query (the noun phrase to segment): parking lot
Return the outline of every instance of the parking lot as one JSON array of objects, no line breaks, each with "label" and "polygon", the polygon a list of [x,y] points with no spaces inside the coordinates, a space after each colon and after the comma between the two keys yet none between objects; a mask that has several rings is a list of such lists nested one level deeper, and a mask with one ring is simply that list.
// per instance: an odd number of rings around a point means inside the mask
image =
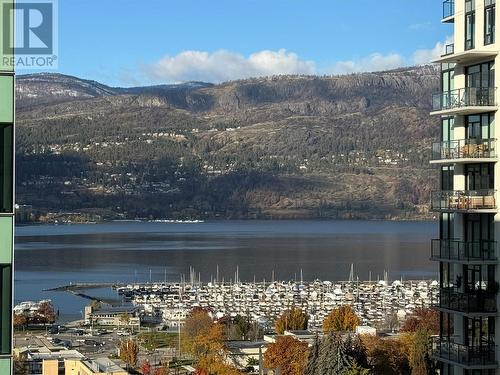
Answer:
[{"label": "parking lot", "polygon": [[[120,345],[120,341],[128,337],[135,337],[128,332],[118,329],[100,330],[96,330],[73,328],[68,329],[65,327],[59,330],[47,328],[46,330],[34,331],[16,332],[14,338],[14,343],[16,348],[29,348],[33,349],[41,347],[52,348],[59,347],[76,350],[88,358],[92,359],[106,357],[111,357],[116,358],[118,355],[118,349]],[[138,364],[147,359],[153,364],[158,364],[162,361],[169,360],[177,356],[177,352],[176,348],[159,348],[150,352],[141,346],[138,358]]]}]

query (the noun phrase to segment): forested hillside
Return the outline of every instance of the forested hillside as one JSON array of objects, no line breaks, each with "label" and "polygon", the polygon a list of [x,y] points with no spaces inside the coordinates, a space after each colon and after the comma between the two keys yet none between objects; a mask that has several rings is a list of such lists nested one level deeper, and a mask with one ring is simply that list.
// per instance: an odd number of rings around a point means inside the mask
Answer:
[{"label": "forested hillside", "polygon": [[415,219],[428,217],[427,208],[430,190],[436,187],[436,171],[428,165],[431,142],[437,138],[439,129],[437,120],[428,116],[431,94],[438,90],[438,72],[432,67],[420,67],[386,72],[357,74],[336,77],[290,76],[251,79],[215,85],[200,83],[121,89],[62,75],[44,74],[17,77],[17,202],[32,205],[38,213],[73,211],[108,218],[320,218],[400,218]]}]

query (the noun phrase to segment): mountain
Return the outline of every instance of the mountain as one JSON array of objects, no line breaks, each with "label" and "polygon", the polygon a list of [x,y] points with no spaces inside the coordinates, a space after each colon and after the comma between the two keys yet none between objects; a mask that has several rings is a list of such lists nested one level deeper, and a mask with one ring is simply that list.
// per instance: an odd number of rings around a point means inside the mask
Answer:
[{"label": "mountain", "polygon": [[437,185],[437,172],[428,165],[431,144],[439,135],[439,121],[429,117],[431,94],[439,89],[439,74],[435,67],[423,66],[382,72],[329,77],[305,76],[283,76],[247,79],[215,85],[198,82],[175,85],[127,88],[114,88],[92,81],[56,74],[40,74],[17,77],[17,199],[18,203],[31,204],[42,217],[48,212],[75,211],[83,215],[112,217],[187,218],[324,218],[413,219],[428,218],[429,191]]}]

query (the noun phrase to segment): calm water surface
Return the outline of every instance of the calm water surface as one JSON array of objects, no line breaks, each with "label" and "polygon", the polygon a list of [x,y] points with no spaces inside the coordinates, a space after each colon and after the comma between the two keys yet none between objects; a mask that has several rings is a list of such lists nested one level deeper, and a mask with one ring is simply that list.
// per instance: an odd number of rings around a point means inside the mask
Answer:
[{"label": "calm water surface", "polygon": [[[360,280],[368,279],[370,271],[373,279],[387,270],[391,279],[401,278],[414,279],[437,277],[437,265],[429,260],[430,239],[437,236],[437,222],[313,221],[215,221],[197,224],[121,222],[91,225],[47,226],[29,226],[16,228],[16,295],[15,302],[51,298],[65,318],[77,318],[87,301],[65,293],[41,291],[48,288],[79,282],[123,282],[146,281],[178,281],[181,274],[188,275],[190,265],[200,272],[202,280],[209,281],[219,265],[220,278],[232,279],[238,265],[241,280],[270,280],[274,269],[276,279],[288,280],[299,277],[302,268],[304,279],[347,280],[352,263]],[[110,290],[92,290],[88,294],[109,295]]]}]

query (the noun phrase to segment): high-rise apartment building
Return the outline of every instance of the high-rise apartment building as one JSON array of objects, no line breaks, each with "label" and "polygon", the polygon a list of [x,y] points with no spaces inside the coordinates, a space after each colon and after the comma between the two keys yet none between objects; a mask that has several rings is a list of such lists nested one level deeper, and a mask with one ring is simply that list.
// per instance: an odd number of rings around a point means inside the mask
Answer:
[{"label": "high-rise apartment building", "polygon": [[13,20],[13,0],[0,0],[0,374],[7,375],[12,372],[12,308],[13,286],[13,242],[14,220],[14,124],[15,115],[14,104],[15,104],[14,85],[13,52],[14,25]]},{"label": "high-rise apartment building", "polygon": [[433,96],[433,115],[440,116],[441,130],[441,140],[433,145],[432,162],[440,168],[440,190],[432,193],[431,208],[440,215],[440,238],[431,242],[431,258],[439,262],[440,278],[440,301],[436,308],[439,312],[441,321],[439,338],[433,343],[433,356],[439,361],[441,374],[468,375],[499,374],[499,351],[497,345],[500,341],[499,298],[498,294],[500,277],[497,241],[500,237],[500,215],[498,210],[497,191],[500,187],[500,164],[498,159],[497,140],[500,136],[500,124],[496,125],[498,106],[498,94],[495,83],[500,81],[500,70],[495,68],[499,58],[500,44],[496,35],[496,9],[495,0],[444,0],[442,23],[453,25],[453,38],[438,61],[441,65],[441,92]]}]

